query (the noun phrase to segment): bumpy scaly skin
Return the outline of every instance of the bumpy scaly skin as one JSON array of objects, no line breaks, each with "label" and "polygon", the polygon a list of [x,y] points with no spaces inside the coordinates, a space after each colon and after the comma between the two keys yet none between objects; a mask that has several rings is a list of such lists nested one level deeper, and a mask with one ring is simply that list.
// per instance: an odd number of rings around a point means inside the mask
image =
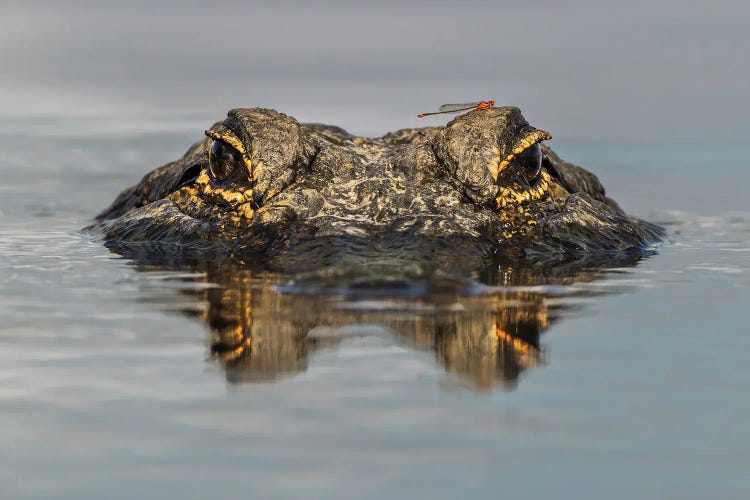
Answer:
[{"label": "bumpy scaly skin", "polygon": [[[530,180],[518,161],[535,145],[552,137],[528,124],[516,107],[472,111],[441,127],[400,130],[375,139],[355,137],[336,127],[302,123],[270,109],[232,109],[225,120],[206,131],[207,138],[190,148],[183,158],[146,174],[139,184],[126,190],[96,219],[108,242],[121,248],[140,242],[166,247],[176,244],[185,253],[213,250],[242,259],[259,255],[282,266],[294,264],[301,254],[307,262],[318,253],[323,260],[394,255],[405,260],[442,258],[475,259],[498,253],[510,256],[629,251],[642,248],[664,237],[659,227],[627,216],[605,193],[595,175],[563,161],[543,144],[542,173]],[[221,141],[238,151],[242,160],[228,178],[218,181],[208,167],[212,141]]]}]

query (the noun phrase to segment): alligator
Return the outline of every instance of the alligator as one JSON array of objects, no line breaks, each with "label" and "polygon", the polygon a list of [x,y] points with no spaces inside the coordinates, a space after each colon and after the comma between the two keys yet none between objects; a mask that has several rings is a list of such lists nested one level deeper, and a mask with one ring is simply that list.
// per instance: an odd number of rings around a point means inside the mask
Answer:
[{"label": "alligator", "polygon": [[138,184],[124,190],[90,227],[102,233],[105,244],[122,253],[187,258],[222,258],[291,271],[334,266],[367,269],[373,277],[396,270],[403,275],[422,275],[440,265],[458,272],[470,272],[497,255],[507,259],[560,259],[570,255],[602,256],[645,251],[665,237],[661,227],[627,215],[607,194],[594,173],[564,161],[543,142],[552,138],[549,133],[529,125],[516,106],[472,110],[441,126],[403,129],[375,138],[357,137],[336,126],[303,123],[272,109],[246,108],[229,110],[227,118],[205,130],[205,138],[191,147],[182,158],[147,173]]}]

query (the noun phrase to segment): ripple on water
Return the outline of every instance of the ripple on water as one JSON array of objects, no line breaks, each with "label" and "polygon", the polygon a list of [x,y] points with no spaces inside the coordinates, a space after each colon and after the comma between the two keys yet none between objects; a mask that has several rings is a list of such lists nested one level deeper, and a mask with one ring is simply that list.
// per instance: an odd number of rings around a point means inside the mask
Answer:
[{"label": "ripple on water", "polygon": [[[0,231],[0,316],[0,441],[11,454],[0,454],[4,482],[31,477],[38,496],[116,487],[121,492],[148,475],[156,488],[175,483],[171,492],[190,496],[205,487],[205,475],[239,491],[239,477],[256,493],[357,493],[359,484],[418,484],[458,492],[504,472],[519,480],[539,483],[538,470],[572,476],[585,469],[601,491],[634,491],[604,464],[644,480],[637,485],[680,485],[687,474],[706,490],[715,483],[738,486],[750,461],[744,423],[750,413],[745,392],[750,344],[743,326],[749,287],[744,256],[750,247],[750,216],[698,217],[683,213],[670,227],[675,239],[636,267],[566,269],[563,277],[508,269],[497,282],[464,282],[452,288],[431,289],[423,283],[397,288],[336,285],[315,288],[312,284],[222,267],[171,270],[129,262],[73,231],[86,223],[79,215],[57,213],[51,217],[5,221]],[[645,463],[661,476],[639,476]]]}]

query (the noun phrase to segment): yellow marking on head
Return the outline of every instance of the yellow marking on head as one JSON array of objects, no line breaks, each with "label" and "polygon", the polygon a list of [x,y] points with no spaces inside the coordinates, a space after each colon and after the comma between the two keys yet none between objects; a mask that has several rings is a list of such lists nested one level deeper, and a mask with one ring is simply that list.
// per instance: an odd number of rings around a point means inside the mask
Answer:
[{"label": "yellow marking on head", "polygon": [[230,205],[234,207],[238,206],[245,202],[244,195],[238,192],[234,191],[223,191],[221,194],[222,198]]},{"label": "yellow marking on head", "polygon": [[530,201],[540,200],[548,193],[551,181],[551,177],[546,171],[542,170],[540,174],[541,178],[536,189],[532,189],[528,191],[518,192],[511,188],[503,188],[496,200],[498,208],[504,208],[509,205],[516,204],[521,204]]},{"label": "yellow marking on head", "polygon": [[210,178],[206,170],[203,170],[198,177],[197,177],[195,182],[196,184],[205,186],[206,185],[210,182]]},{"label": "yellow marking on head", "polygon": [[245,155],[242,156],[242,157],[249,175],[248,176],[248,180],[252,183],[255,179],[255,177],[253,165],[251,159]]},{"label": "yellow marking on head", "polygon": [[254,211],[249,203],[247,203],[239,208],[238,211],[241,217],[245,218],[246,219],[252,219],[253,215],[254,215]]},{"label": "yellow marking on head", "polygon": [[276,189],[270,189],[267,193],[266,200],[267,200],[275,196],[279,193],[280,193],[280,190]]},{"label": "yellow marking on head", "polygon": [[532,146],[534,144],[529,142],[525,147],[518,146],[512,153],[506,156],[504,160],[500,161],[500,151],[499,147],[495,146],[494,150],[496,154],[495,162],[498,165],[494,168],[489,169],[494,181],[496,182],[500,172],[506,168],[515,157],[518,154],[522,152],[527,148]]},{"label": "yellow marking on head", "polygon": [[224,128],[220,130],[211,129],[205,131],[205,135],[209,137],[214,140],[219,140],[225,142],[233,147],[243,155],[245,156],[246,152],[244,145],[240,139],[232,132],[228,128]]},{"label": "yellow marking on head", "polygon": [[515,154],[509,154],[499,165],[497,171],[495,175],[495,180],[497,180],[497,177],[501,171],[508,167],[511,161],[515,158]]},{"label": "yellow marking on head", "polygon": [[494,146],[493,149],[495,155],[491,164],[488,168],[492,177],[495,182],[497,181],[497,177],[500,170],[500,158],[501,152],[498,146]]},{"label": "yellow marking on head", "polygon": [[265,168],[264,162],[258,161],[252,170],[248,171],[251,172],[250,181],[252,182],[257,181],[257,180],[263,172]]}]

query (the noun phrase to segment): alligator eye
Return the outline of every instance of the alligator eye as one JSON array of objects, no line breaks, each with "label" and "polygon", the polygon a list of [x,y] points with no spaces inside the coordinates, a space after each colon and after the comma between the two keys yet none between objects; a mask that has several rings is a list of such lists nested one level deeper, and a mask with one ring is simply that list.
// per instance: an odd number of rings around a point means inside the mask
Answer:
[{"label": "alligator eye", "polygon": [[516,157],[513,162],[521,168],[527,180],[530,182],[536,179],[540,173],[542,164],[542,154],[540,144],[534,144],[534,145],[525,150]]},{"label": "alligator eye", "polygon": [[241,154],[232,146],[220,140],[214,140],[209,153],[209,164],[210,172],[213,178],[219,181],[224,180],[231,176],[235,170],[242,162]]}]

